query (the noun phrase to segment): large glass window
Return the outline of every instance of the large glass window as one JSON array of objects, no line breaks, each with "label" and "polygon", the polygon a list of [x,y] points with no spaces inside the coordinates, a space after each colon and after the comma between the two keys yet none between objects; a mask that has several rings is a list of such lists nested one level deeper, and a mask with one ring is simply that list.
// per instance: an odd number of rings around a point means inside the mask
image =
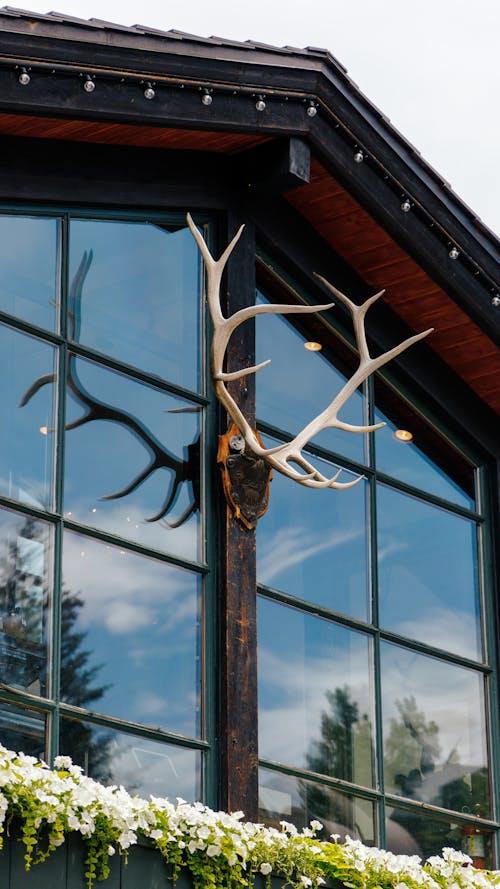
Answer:
[{"label": "large glass window", "polygon": [[[478,510],[475,465],[381,378],[367,381],[344,411],[350,423],[385,422],[385,427],[371,434],[323,433],[307,445],[307,457],[328,478],[341,468],[343,481],[363,477],[351,490],[311,490],[274,474],[268,511],[258,525],[260,818],[274,825],[283,817],[301,826],[314,817],[325,824],[325,833],[349,834],[398,852],[423,856],[439,853],[444,844],[467,851],[470,834],[480,836],[486,864],[492,864],[492,751],[488,707],[494,658],[486,643],[482,559],[484,514]],[[295,318],[259,316],[257,327],[257,360],[273,359],[257,376],[257,407],[261,431],[270,442],[288,440],[329,404],[347,377],[344,341],[341,351],[343,365],[336,371],[326,359],[334,360],[335,338],[330,329],[315,327],[314,344]],[[274,293],[276,302],[289,301]]]},{"label": "large glass window", "polygon": [[[1,742],[47,758],[58,752],[68,753],[92,776],[124,785],[136,793],[202,798],[209,737],[204,673],[206,596],[211,582],[206,563],[203,474],[204,429],[203,310],[201,266],[194,240],[181,218],[96,218],[66,212],[49,215],[0,214],[0,337],[2,404],[5,425],[0,448],[0,677],[9,694],[0,703]],[[24,695],[39,698],[40,709],[23,707]]]}]

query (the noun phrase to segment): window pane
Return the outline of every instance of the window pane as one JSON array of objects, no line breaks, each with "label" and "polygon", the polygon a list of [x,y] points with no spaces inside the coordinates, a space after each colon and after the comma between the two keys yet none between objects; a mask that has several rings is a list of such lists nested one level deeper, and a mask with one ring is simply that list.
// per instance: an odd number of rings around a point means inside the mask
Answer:
[{"label": "window pane", "polygon": [[72,220],[70,234],[70,296],[69,333],[71,338],[106,354],[193,390],[200,387],[200,271],[198,251],[194,239],[186,227],[159,225],[143,222],[124,222],[89,220]]},{"label": "window pane", "polygon": [[[277,473],[273,474],[269,510],[260,520],[257,529],[258,578],[260,583],[336,611],[367,620],[369,616],[369,588],[367,562],[366,484],[363,480],[354,488],[343,491],[329,489],[313,490],[293,482]],[[327,477],[334,476],[337,466],[312,458],[314,464]],[[356,477],[344,469],[340,481],[350,481]]]},{"label": "window pane", "polygon": [[[257,373],[256,379],[257,393],[257,415],[259,420],[290,432],[294,436],[329,405],[336,393],[340,392],[347,379],[320,353],[303,348],[307,338],[300,334],[284,316],[266,315],[256,318],[256,346],[257,364],[271,358],[271,364]],[[332,451],[349,457],[358,462],[364,462],[364,436],[334,429],[326,429],[314,438],[315,443]],[[339,419],[350,424],[363,425],[364,397],[357,390],[339,413]],[[268,302],[259,293],[258,302]]]},{"label": "window pane", "polygon": [[58,219],[0,215],[0,306],[1,310],[41,327],[54,330],[56,323],[56,310],[59,298],[58,265],[58,243],[60,226]]},{"label": "window pane", "polygon": [[488,816],[490,809],[489,785],[483,676],[474,671],[419,654],[384,642],[381,651],[385,779],[386,790],[410,798],[461,812],[468,812]]},{"label": "window pane", "polygon": [[471,833],[469,828],[464,825],[431,817],[427,814],[386,806],[387,849],[397,854],[417,855],[425,859],[432,855],[440,855],[443,848],[447,847],[465,852],[474,860],[475,866],[492,868],[491,834],[478,831]]},{"label": "window pane", "polygon": [[60,741],[60,752],[71,757],[73,762],[81,766],[87,775],[105,784],[123,785],[128,792],[146,798],[150,795],[168,797],[174,802],[178,795],[190,803],[201,798],[201,755],[199,751],[149,739],[89,723],[63,718],[61,722]]},{"label": "window pane", "polygon": [[63,562],[61,698],[69,703],[134,722],[147,724],[190,736],[199,736],[201,695],[200,638],[201,605],[199,577],[191,572],[108,545],[84,536],[67,532],[64,539]]},{"label": "window pane", "polygon": [[65,496],[65,515],[74,519],[134,540],[144,545],[195,560],[200,554],[199,485],[199,466],[200,414],[197,406],[87,361],[70,356],[68,378]]},{"label": "window pane", "polygon": [[372,754],[372,708],[370,694],[370,641],[365,635],[261,597],[258,608],[259,630],[259,748],[260,756],[367,786],[372,786],[373,777]]},{"label": "window pane", "polygon": [[55,355],[52,347],[41,341],[0,324],[0,378],[3,419],[0,443],[0,484],[2,493],[15,499],[46,509],[52,506],[55,411]]},{"label": "window pane", "polygon": [[[441,441],[443,453],[441,458],[447,471],[435,462],[424,449],[426,442],[411,419],[402,419],[400,426],[394,423],[377,408],[375,414],[375,422],[385,422],[386,426],[376,431],[375,436],[377,469],[411,485],[470,509],[474,509],[475,503],[474,494],[474,469],[452,452],[451,446]],[[396,432],[410,433],[414,438],[408,439],[407,434],[399,438]],[[450,473],[454,474],[460,482],[454,480]]]},{"label": "window pane", "polygon": [[374,820],[374,807],[371,801],[349,795],[333,789],[329,786],[262,768],[259,773],[259,819],[269,826],[279,827],[282,820],[290,821],[299,829],[309,826],[312,820],[319,820],[325,829],[316,835],[321,839],[328,840],[332,834],[338,834],[342,843],[347,835],[360,840],[367,845],[373,845],[375,841]]},{"label": "window pane", "polygon": [[47,675],[48,606],[52,585],[52,530],[47,524],[8,510],[0,509],[0,674],[2,682],[16,689],[36,695],[47,695]]},{"label": "window pane", "polygon": [[377,490],[377,514],[379,561],[379,592],[381,625],[385,628],[470,658],[481,658],[481,634],[478,583],[476,523],[380,485]]},{"label": "window pane", "polygon": [[46,760],[46,750],[45,737],[46,719],[44,714],[29,708],[16,706],[0,700],[0,741],[3,746],[18,753],[22,752],[26,755]]}]

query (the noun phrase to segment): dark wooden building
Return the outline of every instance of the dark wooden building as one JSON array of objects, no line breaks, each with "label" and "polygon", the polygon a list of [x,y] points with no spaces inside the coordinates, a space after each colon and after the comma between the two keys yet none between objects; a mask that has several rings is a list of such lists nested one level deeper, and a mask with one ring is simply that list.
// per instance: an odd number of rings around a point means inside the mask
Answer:
[{"label": "dark wooden building", "polygon": [[[433,854],[444,845],[471,849],[478,863],[495,864],[499,807],[498,580],[499,532],[500,284],[497,239],[350,80],[344,68],[324,49],[279,48],[6,9],[0,10],[0,307],[2,427],[0,477],[0,739],[7,747],[49,757],[64,751],[99,780],[123,783],[134,792],[197,799],[268,822],[321,820],[327,833],[350,834],[401,852]],[[435,331],[366,379],[339,412],[344,425],[387,425],[372,433],[323,428],[303,451],[323,475],[360,483],[345,490],[312,490],[274,472],[267,511],[252,530],[238,522],[223,497],[216,443],[229,422],[210,382],[208,355],[211,333],[203,265],[185,217],[188,210],[217,256],[242,224],[246,227],[225,269],[220,299],[226,316],[255,303],[311,305],[332,302],[320,275],[357,304],[386,289],[365,319],[371,355],[385,353],[408,337],[432,327]],[[268,446],[286,442],[327,406],[358,367],[357,347],[348,306],[334,296],[335,306],[317,314],[258,315],[230,338],[224,362],[229,372],[272,358],[271,366],[229,384],[233,398]]]}]

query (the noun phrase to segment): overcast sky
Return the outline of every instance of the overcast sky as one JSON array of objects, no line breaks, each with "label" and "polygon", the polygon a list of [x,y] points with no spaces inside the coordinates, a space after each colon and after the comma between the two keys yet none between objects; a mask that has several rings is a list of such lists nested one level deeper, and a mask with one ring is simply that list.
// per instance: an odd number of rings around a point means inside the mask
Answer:
[{"label": "overcast sky", "polygon": [[[325,47],[347,68],[351,77],[372,102],[380,108],[486,224],[500,235],[500,0],[320,0],[273,0],[210,0],[184,0],[180,3],[163,0],[58,0],[57,11],[85,18],[99,18],[128,25],[139,23],[166,30],[177,29],[201,36],[216,35],[238,40],[251,39],[277,45]],[[26,9],[48,13],[51,0],[29,0]]]}]

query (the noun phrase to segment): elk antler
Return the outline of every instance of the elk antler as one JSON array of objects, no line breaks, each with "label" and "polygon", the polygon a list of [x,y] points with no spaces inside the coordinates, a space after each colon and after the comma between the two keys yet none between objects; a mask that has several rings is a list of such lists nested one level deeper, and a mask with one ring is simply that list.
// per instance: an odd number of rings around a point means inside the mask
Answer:
[{"label": "elk antler", "polygon": [[[229,393],[225,383],[256,372],[268,364],[270,360],[230,373],[223,373],[223,360],[229,339],[234,330],[247,319],[263,314],[313,313],[331,308],[333,304],[314,306],[276,305],[269,304],[251,306],[238,311],[228,318],[223,316],[220,305],[220,287],[222,275],[227,262],[242,233],[244,226],[240,228],[218,260],[214,259],[188,212],[187,221],[201,253],[207,272],[207,297],[214,328],[214,334],[211,349],[211,368],[216,394],[239,429],[250,451],[267,462],[280,473],[308,487],[342,489],[351,487],[359,482],[364,476],[357,477],[354,481],[343,483],[337,481],[342,470],[338,471],[332,478],[326,478],[302,455],[302,450],[323,428],[335,428],[358,433],[374,431],[384,426],[383,422],[372,425],[354,426],[338,419],[338,412],[363,381],[393,358],[430,333],[432,328],[409,338],[392,349],[376,358],[372,358],[369,353],[364,326],[365,315],[370,307],[385,291],[379,292],[358,306],[321,276],[316,276],[348,309],[352,317],[359,354],[359,366],[325,410],[315,417],[292,441],[267,449],[260,444],[254,431]],[[291,464],[298,466],[303,472],[295,468]]]}]

